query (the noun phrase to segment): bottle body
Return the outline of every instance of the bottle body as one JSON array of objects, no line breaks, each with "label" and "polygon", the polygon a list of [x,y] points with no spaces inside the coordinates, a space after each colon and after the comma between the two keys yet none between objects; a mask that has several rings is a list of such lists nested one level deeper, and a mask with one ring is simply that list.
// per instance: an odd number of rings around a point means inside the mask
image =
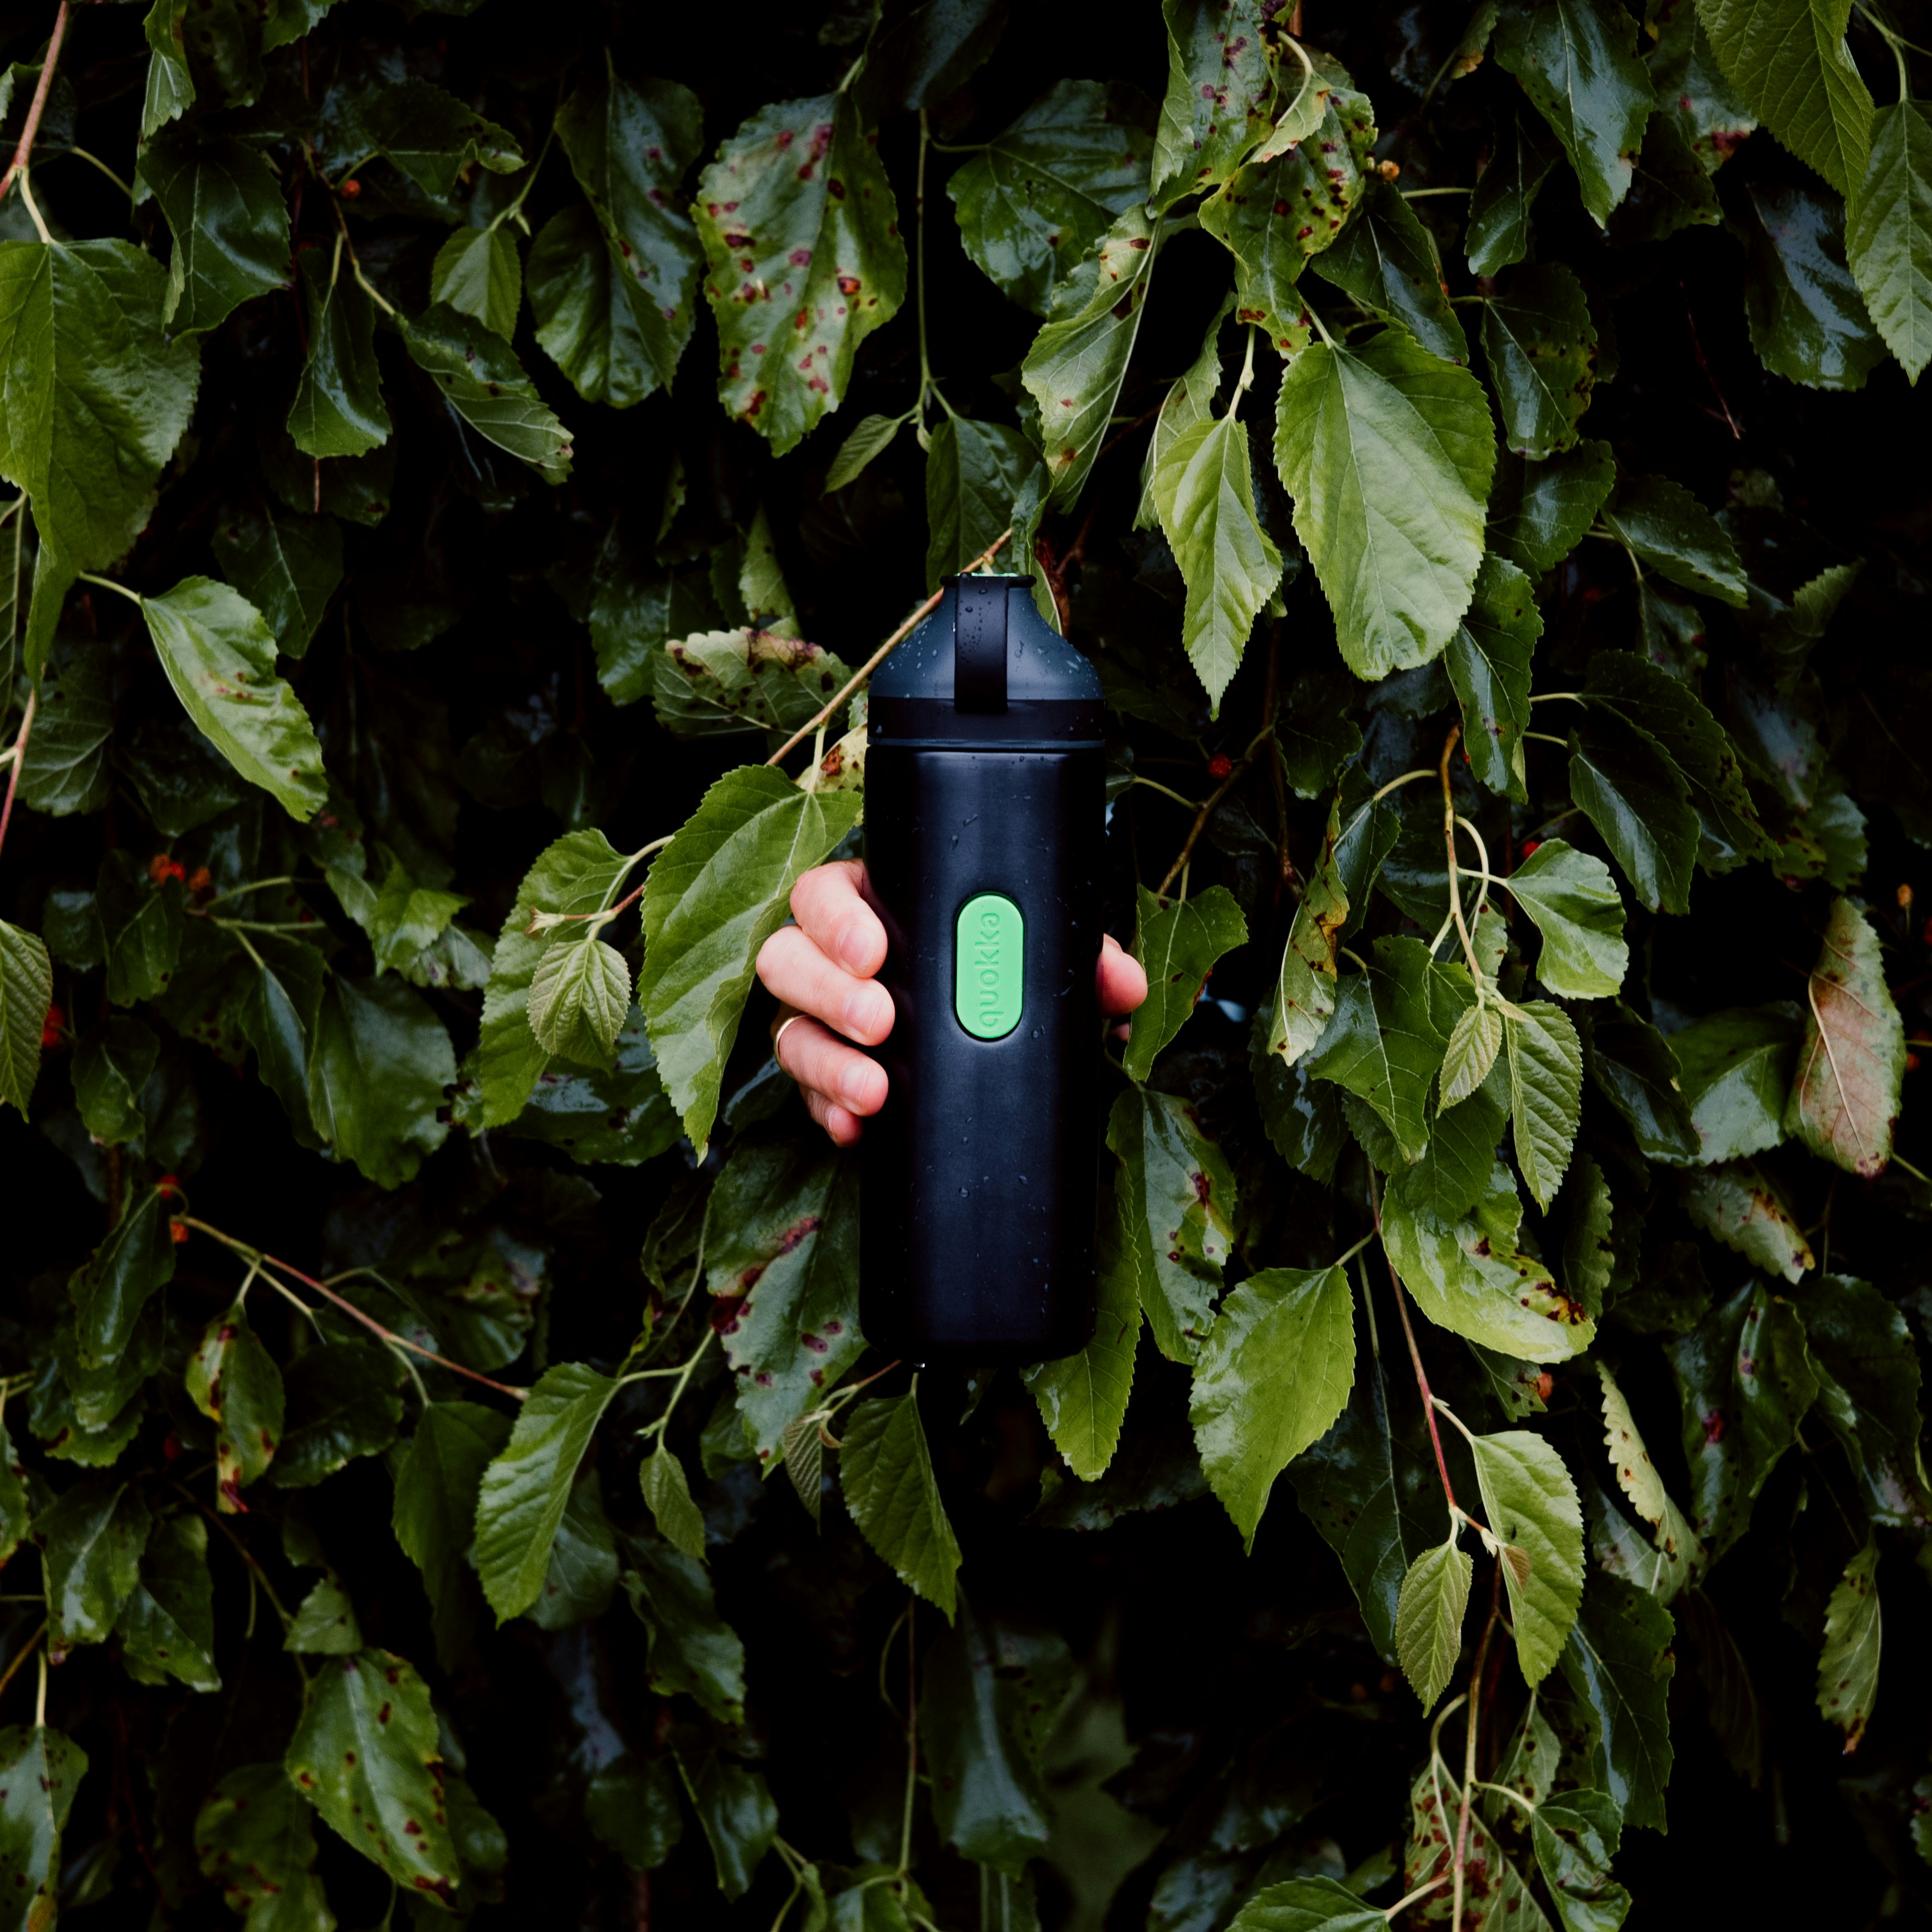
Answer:
[{"label": "bottle body", "polygon": [[889,936],[882,980],[896,1005],[892,1034],[874,1053],[890,1077],[889,1098],[862,1139],[862,1320],[874,1345],[920,1360],[948,1352],[1031,1362],[1084,1346],[1093,1324],[1098,1015],[1095,995],[1104,821],[1104,752],[1094,742],[1050,748],[884,742],[868,750],[866,777],[868,891]]}]

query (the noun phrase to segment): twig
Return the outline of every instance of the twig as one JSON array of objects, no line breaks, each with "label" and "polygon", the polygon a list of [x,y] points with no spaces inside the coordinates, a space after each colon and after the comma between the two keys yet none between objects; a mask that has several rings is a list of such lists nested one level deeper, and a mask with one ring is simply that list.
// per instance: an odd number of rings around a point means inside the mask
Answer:
[{"label": "twig", "polygon": [[520,1402],[527,1397],[529,1390],[502,1384],[453,1361],[390,1330],[323,1282],[191,1216],[178,1216],[183,1226],[208,1234],[236,1252],[282,1272],[321,1295],[392,1346],[404,1348],[452,1372]]},{"label": "twig", "polygon": [[[1156,897],[1165,898],[1170,886],[1190,862],[1193,850],[1210,819],[1227,795],[1251,768],[1253,757],[1250,751],[1232,766],[1226,778],[1199,807],[1184,846],[1156,888]],[[1271,727],[1262,735],[1271,737]]]},{"label": "twig", "polygon": [[3,176],[0,176],[0,200],[26,170],[38,132],[64,37],[69,16],[69,0],[61,0],[41,68],[15,153]]},{"label": "twig", "polygon": [[1493,1568],[1491,1605],[1471,1673],[1472,1690],[1466,1707],[1465,1759],[1458,1828],[1454,1863],[1451,1926],[1461,1925],[1466,1841],[1476,1765],[1478,1714],[1478,1696],[1489,1645],[1499,1616],[1502,1558],[1497,1556]]},{"label": "twig", "polygon": [[1696,362],[1720,404],[1724,418],[1735,440],[1742,440],[1742,431],[1706,360],[1694,319],[1694,314],[1681,278],[1678,281],[1680,293],[1684,298],[1686,319]]},{"label": "twig", "polygon": [[[824,722],[863,684],[890,652],[937,608],[944,593],[938,591],[924,600],[888,638],[832,698],[764,761],[767,766],[776,766]],[[992,561],[1015,534],[1010,526],[967,566],[962,574],[970,574]]]},{"label": "twig", "polygon": [[18,1672],[28,1658],[33,1654],[48,1628],[48,1621],[44,1618],[3,1672],[0,1672],[0,1694],[3,1694],[14,1676]]},{"label": "twig", "polygon": [[1438,770],[1444,801],[1445,845],[1450,913],[1460,939],[1471,974],[1480,993],[1484,981],[1461,905],[1455,839],[1456,821],[1450,775],[1450,758],[1462,735],[1460,724],[1452,726],[1446,738]]},{"label": "twig", "polygon": [[[1454,1497],[1435,1414],[1435,1402],[1421,1360],[1407,1308],[1406,1294],[1384,1241],[1383,1251],[1394,1292],[1394,1297],[1427,1423],[1440,1478],[1454,1523],[1464,1514]],[[1370,1176],[1370,1204],[1378,1235],[1383,1231],[1378,1199],[1372,1170]]]},{"label": "twig", "polygon": [[23,712],[21,725],[15,742],[4,803],[0,805],[0,850],[3,850],[21,771],[24,765],[27,746],[37,707],[38,686],[30,691]]}]

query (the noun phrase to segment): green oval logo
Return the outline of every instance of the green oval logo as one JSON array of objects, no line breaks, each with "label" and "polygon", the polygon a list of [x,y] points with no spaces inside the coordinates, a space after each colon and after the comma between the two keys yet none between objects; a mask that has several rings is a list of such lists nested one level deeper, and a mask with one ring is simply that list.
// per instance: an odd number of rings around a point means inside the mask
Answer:
[{"label": "green oval logo", "polygon": [[958,1019],[968,1033],[981,1040],[996,1040],[1013,1030],[1021,1017],[1024,976],[1024,922],[1018,907],[1003,896],[989,892],[976,895],[961,909],[956,926],[955,1007]]}]

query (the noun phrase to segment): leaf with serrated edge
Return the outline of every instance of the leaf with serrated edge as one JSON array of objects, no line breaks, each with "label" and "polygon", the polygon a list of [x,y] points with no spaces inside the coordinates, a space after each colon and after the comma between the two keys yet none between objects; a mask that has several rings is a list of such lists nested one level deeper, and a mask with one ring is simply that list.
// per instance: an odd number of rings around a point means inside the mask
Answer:
[{"label": "leaf with serrated edge", "polygon": [[1582,1607],[1560,1661],[1570,1690],[1594,1715],[1596,1726],[1592,1781],[1621,1806],[1627,1823],[1664,1829],[1666,1823],[1664,1798],[1673,1760],[1668,1720],[1670,1680],[1676,1669],[1671,1613],[1654,1598],[1600,1572],[1590,1576]]},{"label": "leaf with serrated edge", "polygon": [[1865,178],[1849,212],[1846,235],[1846,258],[1876,329],[1914,384],[1932,357],[1932,103],[1906,100],[1878,110],[1874,118],[1871,148]]},{"label": "leaf with serrated edge", "polygon": [[14,1105],[25,1119],[38,1071],[43,1030],[52,1001],[52,981],[51,963],[46,946],[37,935],[0,920],[0,1105]]},{"label": "leaf with serrated edge", "polygon": [[1681,1178],[1679,1194],[1685,1212],[1694,1222],[1768,1272],[1794,1283],[1814,1264],[1814,1257],[1782,1187],[1754,1161],[1738,1160],[1688,1173]]},{"label": "leaf with serrated edge", "polygon": [[1598,1363],[1605,1444],[1617,1484],[1638,1516],[1652,1527],[1657,1556],[1654,1574],[1638,1581],[1665,1602],[1694,1581],[1706,1565],[1706,1553],[1690,1524],[1666,1490],[1621,1390],[1606,1365]]},{"label": "leaf with serrated edge", "polygon": [[1336,949],[1340,934],[1349,920],[1350,906],[1336,854],[1341,838],[1342,800],[1339,794],[1329,814],[1319,862],[1310,872],[1284,949],[1268,1035],[1270,1050],[1291,1066],[1312,1051],[1322,1041],[1336,1007]]},{"label": "leaf with serrated edge", "polygon": [[1747,602],[1746,576],[1732,537],[1689,491],[1668,478],[1654,476],[1622,480],[1600,512],[1606,526],[1640,559],[1682,586],[1742,609]]},{"label": "leaf with serrated edge", "polygon": [[22,1932],[50,1932],[57,1921],[61,1890],[62,1838],[77,1789],[89,1766],[86,1754],[57,1730],[40,1724],[11,1726],[0,1732],[0,1885],[5,1887],[11,1925]]},{"label": "leaf with serrated edge", "polygon": [[1446,649],[1444,665],[1460,706],[1466,749],[1474,776],[1490,790],[1522,802],[1528,796],[1523,740],[1530,723],[1533,651],[1543,627],[1530,583],[1516,566],[1492,552],[1483,558],[1472,602]]},{"label": "leaf with serrated edge", "polygon": [[1288,1464],[1328,1432],[1347,1402],[1356,1364],[1352,1291],[1343,1268],[1312,1270],[1274,1268],[1251,1275],[1225,1299],[1195,1365],[1189,1414],[1207,1478],[1251,1550],[1276,1478]]},{"label": "leaf with serrated edge", "polygon": [[631,1006],[629,968],[616,949],[599,939],[553,944],[539,958],[532,978],[528,1002],[531,1029],[546,1051],[586,1065],[609,1067],[614,1054],[616,1036]]},{"label": "leaf with serrated edge", "polygon": [[675,1547],[695,1560],[704,1561],[706,1552],[704,1519],[691,1496],[687,1475],[680,1460],[661,1442],[657,1450],[641,1466],[640,1479],[644,1497],[659,1531]]},{"label": "leaf with serrated edge", "polygon": [[1535,975],[1551,992],[1564,998],[1588,999],[1615,996],[1628,968],[1629,949],[1624,936],[1625,910],[1609,868],[1596,856],[1580,851],[1560,838],[1544,841],[1504,883],[1538,928],[1543,942]]},{"label": "leaf with serrated edge", "polygon": [[840,1455],[841,1487],[848,1510],[866,1540],[910,1588],[940,1608],[951,1622],[955,1609],[955,1582],[962,1556],[940,1494],[918,1408],[916,1390],[898,1398],[874,1398],[856,1406],[847,1419]]},{"label": "leaf with serrated edge", "polygon": [[1453,1537],[1448,1543],[1429,1549],[1415,1558],[1403,1578],[1396,1612],[1396,1643],[1402,1669],[1426,1712],[1432,1710],[1447,1686],[1460,1652],[1462,1627],[1473,1572],[1472,1558],[1457,1547]]},{"label": "leaf with serrated edge", "polygon": [[1517,1163],[1540,1208],[1547,1209],[1567,1169],[1580,1120],[1582,1067],[1581,1046],[1574,1024],[1562,1010],[1548,1002],[1527,1002],[1514,1009],[1507,1017],[1505,1035]]},{"label": "leaf with serrated edge", "polygon": [[872,460],[889,448],[904,424],[904,419],[873,414],[860,418],[842,443],[826,476],[824,490],[827,495],[842,489],[856,479]]},{"label": "leaf with serrated edge", "polygon": [[1132,1266],[1124,1250],[1118,1211],[1112,1188],[1103,1188],[1099,1203],[1096,1250],[1096,1304],[1094,1335],[1082,1348],[1072,1354],[1024,1370],[1023,1378],[1036,1399],[1044,1426],[1078,1480],[1097,1481],[1113,1459],[1128,1407],[1142,1316]]},{"label": "leaf with serrated edge", "polygon": [[1849,898],[1834,900],[1818,960],[1808,982],[1808,1019],[1786,1112],[1785,1125],[1817,1154],[1849,1172],[1868,1178],[1882,1172],[1892,1157],[1893,1125],[1899,1112],[1906,1057],[1904,1024],[1886,981],[1880,944],[1868,918]]},{"label": "leaf with serrated edge", "polygon": [[1144,1082],[1158,1054],[1172,1040],[1194,1010],[1217,960],[1248,939],[1247,927],[1238,903],[1225,887],[1216,886],[1178,902],[1160,900],[1144,886],[1138,889],[1138,916],[1133,953],[1147,973],[1149,998],[1136,1013],[1124,1060],[1130,1078]]},{"label": "leaf with serrated edge", "polygon": [[336,1922],[314,1868],[318,1856],[312,1806],[290,1783],[280,1762],[246,1764],[224,1774],[195,1816],[193,1843],[203,1873],[221,1885],[229,1909],[246,1917],[245,1932],[334,1932]]},{"label": "leaf with serrated edge", "polygon": [[1582,1510],[1574,1484],[1557,1451],[1534,1432],[1517,1430],[1473,1437],[1469,1444],[1491,1534],[1523,1555],[1524,1562],[1505,1562],[1504,1569],[1518,1658],[1526,1682],[1534,1687],[1558,1660],[1581,1601],[1584,1581]]},{"label": "leaf with serrated edge", "polygon": [[1869,1541],[1851,1560],[1833,1591],[1826,1609],[1825,1642],[1818,1669],[1816,1700],[1822,1716],[1846,1732],[1845,1754],[1856,1750],[1875,1706],[1882,1645],[1882,1617],[1875,1577],[1879,1552],[1875,1542]]},{"label": "leaf with serrated edge", "polygon": [[1447,1111],[1472,1095],[1488,1077],[1502,1043],[1504,1020],[1500,1010],[1492,1004],[1480,1001],[1466,1009],[1456,1022],[1449,1038],[1441,1069],[1439,1094],[1441,1107]]}]

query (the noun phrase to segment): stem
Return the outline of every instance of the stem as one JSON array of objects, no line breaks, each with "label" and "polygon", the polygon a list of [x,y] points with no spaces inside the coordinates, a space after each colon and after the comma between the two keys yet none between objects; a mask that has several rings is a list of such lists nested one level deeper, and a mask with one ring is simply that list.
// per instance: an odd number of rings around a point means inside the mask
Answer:
[{"label": "stem", "polygon": [[[1434,1400],[1420,1358],[1408,1310],[1406,1297],[1384,1241],[1382,1248],[1394,1292],[1394,1298],[1427,1423],[1439,1475],[1453,1524],[1463,1514],[1455,1499],[1436,1418]],[[1378,1235],[1382,1232],[1378,1200],[1372,1169],[1370,1174],[1370,1202]]]},{"label": "stem", "polygon": [[52,245],[52,238],[32,191],[29,172],[23,169],[19,176],[21,194],[42,244]]},{"label": "stem", "polygon": [[1177,791],[1158,782],[1136,774],[1130,782],[1132,784],[1152,790],[1170,799],[1191,812],[1198,809],[1199,802],[1186,797]]},{"label": "stem", "polygon": [[1450,770],[1450,757],[1461,736],[1461,726],[1452,726],[1445,740],[1439,769],[1444,810],[1444,832],[1450,910],[1471,974],[1479,989],[1485,980],[1477,958],[1461,905],[1455,838],[1457,817],[1454,807]]},{"label": "stem", "polygon": [[1376,1238],[1376,1230],[1372,1229],[1370,1233],[1365,1235],[1330,1264],[1333,1268],[1343,1268],[1374,1241]]},{"label": "stem", "polygon": [[[894,647],[904,639],[938,607],[944,592],[934,592],[916,607],[907,619],[891,634],[839,692],[764,761],[766,766],[776,766],[862,686]],[[962,574],[974,574],[990,562],[1015,535],[1010,526],[967,566]]]},{"label": "stem", "polygon": [[46,1651],[44,1647],[38,1654],[38,1670],[34,1724],[36,1730],[44,1729],[46,1720],[46,1702],[48,1676],[48,1666]]},{"label": "stem", "polygon": [[368,280],[362,270],[353,248],[350,245],[349,250],[353,278],[364,293],[392,320],[398,320],[398,310],[380,293]]},{"label": "stem", "polygon": [[908,1759],[898,1870],[902,1876],[909,1870],[917,1762],[917,1712],[915,1665],[916,1596],[910,1596],[907,1618],[908,1685]]},{"label": "stem", "polygon": [[1404,773],[1386,784],[1372,794],[1367,803],[1372,805],[1391,793],[1411,782],[1435,776],[1434,772],[1426,768],[1420,768]]},{"label": "stem", "polygon": [[1475,191],[1473,186],[1454,185],[1424,188],[1400,191],[1406,200],[1444,195],[1472,194]]},{"label": "stem", "polygon": [[1568,740],[1551,734],[1526,731],[1522,734],[1526,741],[1533,740],[1552,743],[1568,749]]},{"label": "stem", "polygon": [[213,1510],[177,1483],[174,1486],[227,1538],[245,1564],[253,1587],[258,1584],[286,1630],[294,1619],[280,1600],[257,1559],[227,1520]]},{"label": "stem", "polygon": [[86,572],[77,572],[79,580],[111,590],[140,606],[145,603],[140,594],[109,578]]},{"label": "stem", "polygon": [[61,0],[18,146],[3,177],[0,176],[0,200],[16,177],[23,177],[40,124],[65,34],[69,16],[68,0]]},{"label": "stem", "polygon": [[113,183],[133,203],[134,190],[130,184],[124,180],[102,160],[88,151],[74,146],[68,148],[67,152],[88,163]]},{"label": "stem", "polygon": [[245,895],[259,890],[282,885],[293,885],[302,882],[292,875],[252,881],[212,895],[200,909],[205,916],[209,908],[227,898]]},{"label": "stem", "polygon": [[[696,1348],[682,1366],[679,1380],[674,1388],[662,1414],[640,1433],[644,1436],[657,1435],[662,1444],[671,1416],[698,1362],[716,1332],[708,1328]],[[661,1372],[638,1372],[622,1378],[626,1382],[641,1378],[644,1375]]]},{"label": "stem", "polygon": [[1556,692],[1533,694],[1530,700],[1532,705],[1540,702],[1564,700],[1585,703],[1588,702],[1583,694],[1574,692]]},{"label": "stem", "polygon": [[1324,344],[1334,350],[1336,345],[1317,311],[1311,307],[1308,310],[1309,316]]},{"label": "stem", "polygon": [[1246,329],[1246,348],[1242,369],[1224,416],[1231,418],[1236,416],[1243,396],[1252,383],[1255,348],[1256,328],[1251,325]]},{"label": "stem", "polygon": [[1438,1888],[1448,1881],[1445,1876],[1432,1880],[1408,1894],[1388,1908],[1382,1909],[1384,1918],[1391,1923],[1403,1910]]},{"label": "stem", "polygon": [[1184,845],[1156,889],[1156,897],[1165,898],[1174,879],[1187,868],[1194,848],[1220,804],[1252,766],[1252,752],[1244,755],[1198,809]]},{"label": "stem", "polygon": [[916,163],[914,212],[915,224],[916,293],[920,386],[916,409],[916,425],[923,444],[926,394],[932,386],[928,350],[924,232],[925,187],[927,154],[930,144],[928,111],[922,107],[920,115],[920,143]]},{"label": "stem", "polygon": [[487,232],[493,233],[507,220],[520,217],[520,211],[555,139],[556,128],[554,116],[538,154],[530,168],[529,176],[513,200],[490,220]]},{"label": "stem", "polygon": [[0,1672],[0,1694],[3,1694],[8,1684],[39,1644],[49,1628],[47,1621],[44,1618],[4,1672]]},{"label": "stem", "polygon": [[24,766],[26,752],[37,707],[38,686],[29,692],[23,712],[20,728],[15,741],[13,760],[3,803],[0,803],[0,849],[3,849],[20,774]]},{"label": "stem", "polygon": [[194,1216],[179,1216],[183,1226],[207,1234],[238,1254],[279,1270],[321,1295],[391,1346],[406,1349],[454,1373],[520,1402],[526,1398],[529,1390],[500,1383],[446,1358],[392,1331],[321,1281]]},{"label": "stem", "polygon": [[1453,1873],[1454,1882],[1451,1926],[1461,1924],[1466,1851],[1474,1776],[1479,1714],[1478,1694],[1490,1642],[1499,1616],[1502,1562],[1498,1557],[1492,1569],[1492,1602],[1472,1670],[1466,1723],[1465,1757],[1457,1836]]}]

